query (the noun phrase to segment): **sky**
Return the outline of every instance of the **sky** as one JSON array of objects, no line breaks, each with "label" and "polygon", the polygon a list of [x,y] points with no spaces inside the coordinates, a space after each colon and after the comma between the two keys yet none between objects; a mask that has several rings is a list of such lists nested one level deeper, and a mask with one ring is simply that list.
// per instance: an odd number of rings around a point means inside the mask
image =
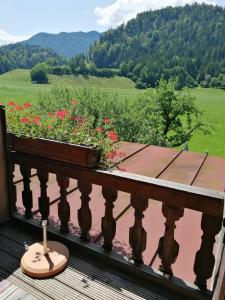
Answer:
[{"label": "sky", "polygon": [[81,31],[86,31],[96,30],[101,32],[106,30],[110,27],[115,27],[123,23],[136,16],[137,13],[152,9],[159,9],[163,7],[190,4],[194,2],[204,2],[208,4],[219,5],[225,6],[225,0],[138,0],[62,0],[6,0],[0,0],[0,44],[6,41],[13,42],[25,39],[39,32],[58,33],[64,31],[68,32]]}]

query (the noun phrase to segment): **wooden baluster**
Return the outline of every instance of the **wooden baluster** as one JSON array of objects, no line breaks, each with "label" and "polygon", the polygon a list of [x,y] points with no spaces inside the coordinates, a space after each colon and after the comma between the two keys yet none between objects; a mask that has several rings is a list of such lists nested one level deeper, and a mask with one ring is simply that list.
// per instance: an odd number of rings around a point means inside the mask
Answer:
[{"label": "wooden baluster", "polygon": [[39,208],[42,218],[42,220],[48,220],[49,212],[49,198],[47,195],[47,184],[49,176],[47,171],[37,170],[37,175],[39,179],[40,183],[40,187],[41,191],[40,196],[38,199],[39,204]]},{"label": "wooden baluster", "polygon": [[207,289],[207,281],[212,275],[215,262],[215,258],[213,254],[213,248],[215,241],[215,237],[219,232],[221,228],[222,222],[222,218],[211,216],[203,213],[202,216],[201,227],[203,232],[201,245],[199,249],[196,254],[194,266],[194,271],[196,275],[195,283],[199,288],[203,290]]},{"label": "wooden baluster", "polygon": [[135,210],[135,217],[134,226],[129,228],[129,243],[132,249],[132,259],[133,259],[135,263],[139,264],[143,263],[142,254],[143,252],[146,248],[147,235],[142,225],[142,220],[144,216],[143,212],[147,209],[148,205],[148,199],[146,198],[140,197],[136,195],[131,195],[131,203],[133,207]]},{"label": "wooden baluster", "polygon": [[10,193],[11,205],[12,212],[17,212],[17,208],[16,204],[17,200],[17,194],[16,185],[14,184],[14,180],[15,174],[14,176],[15,168],[15,164],[11,163],[10,163],[9,167],[10,177],[10,184],[9,182],[10,186],[10,190],[9,188],[10,192],[8,193]]},{"label": "wooden baluster", "polygon": [[31,173],[31,168],[24,166],[21,165],[20,168],[21,173],[23,177],[23,181],[24,189],[22,192],[22,196],[23,204],[25,208],[25,217],[27,218],[31,218],[32,216],[33,199],[32,192],[30,188],[30,184],[31,180],[30,181]]},{"label": "wooden baluster", "polygon": [[105,215],[102,219],[102,225],[101,223],[103,238],[104,236],[104,241],[103,248],[106,250],[111,251],[112,249],[112,241],[115,236],[116,230],[116,221],[114,217],[113,216],[113,210],[114,206],[113,202],[115,202],[117,198],[118,194],[117,190],[113,189],[109,187],[103,187],[102,190],[103,197],[104,197],[106,201],[105,204]]},{"label": "wooden baluster", "polygon": [[162,212],[165,218],[166,218],[165,227],[165,231],[164,236],[160,238],[159,243],[158,250],[158,254],[161,260],[161,265],[159,266],[159,270],[165,274],[167,274],[173,277],[173,273],[171,265],[176,261],[179,251],[179,245],[175,239],[174,238],[174,232],[176,227],[175,222],[179,220],[183,216],[184,212],[184,208],[178,207],[176,206],[163,204],[162,207]]},{"label": "wooden baluster", "polygon": [[78,181],[78,186],[79,190],[81,193],[81,198],[80,196],[81,202],[81,207],[78,211],[78,217],[79,225],[81,229],[81,233],[80,238],[85,241],[87,241],[90,239],[89,234],[89,232],[91,228],[92,222],[92,218],[91,211],[89,207],[89,202],[91,199],[89,196],[92,190],[92,184],[82,181]]},{"label": "wooden baluster", "polygon": [[61,176],[62,175],[58,175],[56,176],[58,184],[60,188],[60,201],[58,204],[58,215],[61,222],[60,230],[64,233],[68,233],[69,231],[69,225],[68,223],[70,219],[70,206],[68,202],[67,201],[67,189],[69,186],[69,178]]}]

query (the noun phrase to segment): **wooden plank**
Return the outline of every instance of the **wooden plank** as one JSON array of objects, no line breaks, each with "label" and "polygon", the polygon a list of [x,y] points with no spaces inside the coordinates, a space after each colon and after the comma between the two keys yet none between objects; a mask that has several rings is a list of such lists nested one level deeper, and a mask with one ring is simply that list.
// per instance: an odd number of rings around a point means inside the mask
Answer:
[{"label": "wooden plank", "polygon": [[[62,273],[58,275],[53,279],[48,279],[43,281],[31,279],[23,274],[21,272],[18,268],[18,261],[24,251],[21,243],[15,243],[12,238],[8,239],[2,235],[1,238],[0,251],[2,259],[2,268],[7,268],[9,272],[13,271],[14,276],[30,284],[42,292],[44,288],[48,295],[57,299],[62,299],[61,296],[62,292],[57,289],[57,295],[55,295],[49,287],[49,282],[53,286],[62,287],[62,283],[66,286],[62,290],[72,297],[68,299],[75,299],[71,289],[79,292],[83,296],[87,297],[83,299],[104,299],[106,298],[112,300],[116,299],[121,300],[126,300],[130,299],[135,300],[149,299],[154,300],[164,300],[169,299],[141,287],[132,282],[130,283],[124,279],[122,281],[119,277],[92,265],[78,258],[71,257],[69,267]],[[1,249],[7,249],[6,252]],[[23,238],[27,237],[25,234]]]},{"label": "wooden plank", "polygon": [[149,146],[120,164],[120,168],[124,169],[128,172],[145,176],[154,177],[155,177],[167,166],[179,155],[180,151],[175,150],[173,149],[153,146]]},{"label": "wooden plank", "polygon": [[195,186],[199,187],[212,189],[223,192],[225,189],[225,160],[222,158],[216,157],[212,157],[208,156],[198,175],[193,184]]},{"label": "wooden plank", "polygon": [[17,299],[32,300],[37,300],[37,298],[27,293],[27,292],[16,285],[12,283],[8,280],[4,280],[0,282],[0,299],[3,300],[13,300]]},{"label": "wooden plank", "polygon": [[[100,248],[93,245],[81,242],[79,239],[71,235],[67,235],[66,238],[60,234],[56,234],[57,230],[49,225],[49,232],[54,238],[61,239],[64,243],[68,243],[76,249],[75,254],[75,259],[79,266],[81,261],[82,268],[86,268],[87,272],[90,268],[90,265],[95,266],[92,274],[87,273],[89,278],[99,273],[105,280],[109,279],[105,273],[106,269],[112,276],[112,269],[119,283],[119,289],[123,287],[124,279],[130,283],[139,295],[139,292],[136,286],[140,287],[144,284],[148,291],[158,294],[172,300],[181,300],[193,299],[204,300],[209,299],[209,295],[200,293],[195,288],[195,287],[188,283],[175,278],[168,280],[147,266],[137,267],[127,262],[125,260],[114,253],[109,254],[105,253]],[[14,239],[18,240],[18,235],[20,241],[33,241],[34,234],[33,233],[36,232],[35,237],[38,238],[37,226],[34,227],[34,221],[31,220],[26,222],[29,228],[32,228],[32,236],[24,234],[20,229],[26,230],[25,226],[18,226],[14,229],[8,226],[1,229],[1,231],[4,235],[8,235],[9,239]],[[87,262],[82,259],[80,261],[80,254],[86,260],[88,257],[89,262]]]},{"label": "wooden plank", "polygon": [[[120,300],[127,299],[128,294],[130,299],[136,300],[147,299],[167,299],[163,297],[158,295],[135,284],[134,282],[130,283],[124,279],[122,280],[116,276],[98,267],[96,267],[80,259],[74,258],[73,255],[70,259],[69,267],[62,273],[54,278],[58,280],[63,283],[72,288],[76,285],[76,289],[88,296],[92,295],[95,299],[103,299],[107,293],[107,299],[116,299]],[[12,249],[14,250],[6,251],[18,259],[20,258],[24,251],[22,244],[16,243],[12,240],[2,237],[1,242],[0,249]],[[121,291],[122,292],[118,293],[119,286]],[[85,285],[88,289],[84,289]],[[135,294],[138,290],[138,295]],[[118,289],[116,288],[118,285]]]},{"label": "wooden plank", "polygon": [[131,174],[127,172],[113,171],[92,170],[90,169],[77,167],[51,160],[45,159],[41,159],[38,157],[25,155],[17,153],[13,153],[13,159],[15,163],[28,165],[33,168],[40,168],[49,172],[59,174],[72,178],[88,181],[94,184],[109,186],[116,189],[133,194],[137,194],[143,197],[152,198],[156,200],[164,202],[168,204],[181,206],[206,213],[215,216],[222,217],[223,211],[223,204],[224,194],[216,191],[199,188],[180,184],[163,180],[156,179],[149,177]]},{"label": "wooden plank", "polygon": [[181,154],[159,177],[160,179],[172,181],[190,185],[195,177],[205,158],[205,155],[185,151],[181,153]]}]

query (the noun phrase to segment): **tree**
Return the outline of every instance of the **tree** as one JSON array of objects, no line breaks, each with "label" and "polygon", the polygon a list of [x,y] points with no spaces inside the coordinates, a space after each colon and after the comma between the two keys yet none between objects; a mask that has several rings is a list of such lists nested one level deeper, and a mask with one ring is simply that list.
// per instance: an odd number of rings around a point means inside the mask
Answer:
[{"label": "tree", "polygon": [[31,81],[40,84],[47,84],[48,82],[48,73],[47,75],[48,70],[48,66],[45,64],[38,64],[32,68],[30,73],[31,79]]},{"label": "tree", "polygon": [[138,105],[139,117],[136,116],[136,120],[140,125],[139,132],[137,136],[137,141],[140,142],[172,147],[180,145],[189,140],[197,130],[202,130],[205,134],[209,131],[205,124],[202,122],[201,117],[202,113],[195,104],[194,99],[190,94],[189,89],[184,89],[178,92],[175,89],[176,82],[172,80],[167,81],[161,78],[155,92],[151,91],[147,92],[143,98],[138,101]]}]

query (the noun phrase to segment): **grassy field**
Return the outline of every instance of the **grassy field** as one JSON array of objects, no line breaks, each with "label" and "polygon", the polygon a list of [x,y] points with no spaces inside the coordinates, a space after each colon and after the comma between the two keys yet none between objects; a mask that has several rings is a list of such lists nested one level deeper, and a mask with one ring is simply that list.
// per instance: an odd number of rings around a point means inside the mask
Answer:
[{"label": "grassy field", "polygon": [[131,100],[136,98],[140,92],[140,91],[134,88],[134,84],[131,80],[124,78],[119,77],[113,78],[104,78],[91,77],[88,79],[86,79],[81,76],[61,76],[50,75],[49,78],[50,84],[46,84],[40,85],[36,84],[32,84],[30,78],[30,70],[15,70],[7,73],[0,75],[0,101],[5,102],[9,100],[13,100],[18,102],[25,101],[37,102],[40,97],[40,93],[42,93],[50,90],[53,85],[71,86],[82,87],[86,86],[97,87],[102,90],[107,92],[114,93],[118,93],[121,99],[129,99]]},{"label": "grassy field", "polygon": [[[28,70],[16,70],[0,76],[0,101],[5,102],[12,100],[19,102],[31,101],[32,103],[37,102],[40,97],[40,93],[49,91],[54,84],[59,84],[64,86],[77,87],[86,86],[97,87],[102,90],[111,93],[117,93],[122,100],[127,99],[130,101],[137,98],[139,94],[143,92],[134,88],[134,83],[128,79],[124,78],[111,78],[107,79],[91,77],[89,79],[85,79],[82,77],[65,76],[61,77],[53,76],[55,75],[50,76],[50,84],[46,85],[36,85],[31,83]],[[208,89],[196,88],[190,92],[196,97],[196,102],[199,108],[204,111],[204,120],[215,127],[210,135],[205,136],[201,133],[197,133],[192,139],[189,144],[189,149],[192,151],[203,152],[208,150],[210,155],[225,156],[225,91],[214,89]]]}]

